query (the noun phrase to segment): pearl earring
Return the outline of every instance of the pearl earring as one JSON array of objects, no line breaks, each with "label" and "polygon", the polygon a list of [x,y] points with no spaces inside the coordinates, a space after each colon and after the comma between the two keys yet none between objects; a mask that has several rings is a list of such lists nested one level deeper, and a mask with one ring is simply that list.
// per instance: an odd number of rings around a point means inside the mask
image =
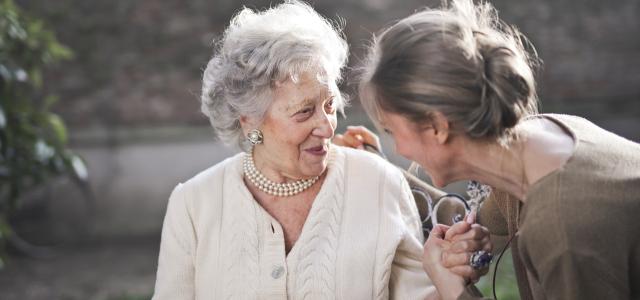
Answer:
[{"label": "pearl earring", "polygon": [[261,144],[263,141],[263,136],[262,132],[258,129],[253,129],[247,134],[247,138],[252,145],[254,145]]}]

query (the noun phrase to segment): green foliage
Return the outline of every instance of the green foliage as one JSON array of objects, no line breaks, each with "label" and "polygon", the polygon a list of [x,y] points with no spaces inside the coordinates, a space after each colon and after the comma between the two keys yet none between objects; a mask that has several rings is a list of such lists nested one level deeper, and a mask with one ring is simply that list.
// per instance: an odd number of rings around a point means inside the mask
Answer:
[{"label": "green foliage", "polygon": [[44,79],[42,73],[45,67],[58,61],[72,57],[72,52],[58,42],[53,32],[47,29],[42,21],[28,16],[15,5],[12,0],[0,0],[0,268],[5,254],[3,246],[15,236],[8,219],[18,206],[20,197],[27,191],[43,184],[53,177],[63,175],[70,175],[79,182],[87,182],[87,172],[83,160],[67,148],[67,131],[61,118],[49,110],[56,101],[56,97],[43,95],[42,88]]},{"label": "green foliage", "polygon": [[[511,253],[510,249],[505,252],[505,253],[501,259],[498,267],[496,279],[496,295],[499,300],[515,300],[520,299]],[[477,286],[485,297],[493,298],[492,283],[493,274],[496,261],[494,258],[490,271],[486,276],[482,277]]]}]

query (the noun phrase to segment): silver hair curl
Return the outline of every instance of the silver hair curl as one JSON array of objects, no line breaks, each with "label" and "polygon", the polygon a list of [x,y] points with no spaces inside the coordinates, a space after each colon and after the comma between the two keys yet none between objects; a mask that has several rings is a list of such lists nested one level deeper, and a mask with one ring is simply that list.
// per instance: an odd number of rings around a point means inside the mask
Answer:
[{"label": "silver hair curl", "polygon": [[[306,72],[315,72],[317,78],[324,83],[337,82],[341,81],[341,71],[347,61],[348,47],[341,30],[342,25],[333,23],[322,17],[307,4],[297,1],[288,1],[272,8],[258,12],[245,7],[233,17],[221,40],[216,43],[215,51],[204,72],[201,99],[201,110],[209,119],[220,140],[228,145],[236,145],[242,147],[244,138],[240,122],[241,115],[261,121],[272,100],[272,90],[276,83],[291,80],[295,82],[300,75]],[[337,97],[337,107],[341,110],[346,103],[345,97]]]}]

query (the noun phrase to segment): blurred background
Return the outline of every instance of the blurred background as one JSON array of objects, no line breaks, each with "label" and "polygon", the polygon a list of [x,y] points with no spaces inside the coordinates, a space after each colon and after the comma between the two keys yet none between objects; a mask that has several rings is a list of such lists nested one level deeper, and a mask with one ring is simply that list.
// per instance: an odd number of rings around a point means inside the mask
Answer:
[{"label": "blurred background", "polygon": [[[280,2],[274,1],[189,0],[0,0],[0,73],[1,77],[0,122],[2,155],[0,169],[0,241],[1,247],[0,299],[149,299],[152,294],[161,226],[168,196],[175,185],[238,151],[218,144],[206,118],[199,111],[200,78],[212,51],[212,41],[220,35],[233,14],[243,6],[261,9]],[[504,20],[517,26],[533,42],[544,64],[538,75],[541,111],[580,115],[609,130],[636,142],[640,140],[640,2],[635,0],[590,1],[566,0],[492,0]],[[310,2],[315,9],[332,20],[345,19],[345,32],[351,48],[350,65],[343,88],[353,99],[338,129],[354,124],[369,124],[354,92],[354,68],[359,64],[371,34],[425,6],[436,7],[441,1],[385,0],[327,0]],[[498,289],[502,299],[517,299],[508,257],[501,263]],[[390,154],[392,162],[406,167],[408,162]],[[392,144],[385,139],[385,153],[392,154]],[[459,192],[460,184],[447,188]]]}]

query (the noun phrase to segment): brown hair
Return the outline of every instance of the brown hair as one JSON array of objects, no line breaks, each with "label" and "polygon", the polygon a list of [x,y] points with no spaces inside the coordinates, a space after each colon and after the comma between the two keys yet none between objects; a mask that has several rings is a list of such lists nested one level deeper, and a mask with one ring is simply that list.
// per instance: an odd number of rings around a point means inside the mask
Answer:
[{"label": "brown hair", "polygon": [[473,138],[505,138],[522,117],[537,112],[537,98],[532,67],[539,63],[534,49],[529,53],[524,48],[523,43],[529,45],[526,39],[517,29],[504,23],[498,19],[496,10],[488,3],[473,4],[472,0],[453,0],[448,7],[440,9],[428,9],[414,14],[396,23],[374,38],[360,83],[360,96],[367,113],[379,125],[380,110],[401,114],[420,126],[429,123],[432,111],[438,111],[446,116],[454,130],[461,131]]}]

